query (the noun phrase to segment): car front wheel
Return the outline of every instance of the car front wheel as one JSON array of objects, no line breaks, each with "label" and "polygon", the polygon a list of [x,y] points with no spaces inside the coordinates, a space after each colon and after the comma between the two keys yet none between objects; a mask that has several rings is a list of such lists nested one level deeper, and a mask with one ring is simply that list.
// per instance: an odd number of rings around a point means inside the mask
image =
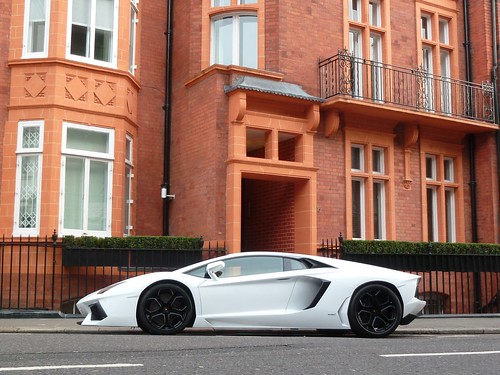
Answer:
[{"label": "car front wheel", "polygon": [[161,334],[166,335],[181,332],[189,323],[192,319],[194,312],[193,304],[191,299],[187,292],[181,287],[177,285],[169,283],[161,283],[153,286],[146,290],[138,302],[137,315],[138,325],[142,330],[151,334]]},{"label": "car front wheel", "polygon": [[385,285],[379,284],[370,284],[362,287],[354,293],[351,299],[348,312],[348,316],[351,328],[354,333],[362,337],[368,337],[373,338],[382,337],[386,337],[396,330],[401,320],[402,314],[401,302],[395,292]]}]

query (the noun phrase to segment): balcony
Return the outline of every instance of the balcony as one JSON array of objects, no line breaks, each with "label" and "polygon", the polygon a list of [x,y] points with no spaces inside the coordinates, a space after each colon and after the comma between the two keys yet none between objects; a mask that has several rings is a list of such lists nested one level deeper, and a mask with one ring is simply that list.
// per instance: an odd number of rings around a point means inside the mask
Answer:
[{"label": "balcony", "polygon": [[494,89],[493,84],[486,82],[478,84],[430,74],[421,68],[409,69],[355,57],[345,50],[340,50],[338,54],[319,62],[320,96],[326,100],[324,106],[346,112],[371,114],[377,117],[399,120],[404,112],[403,120],[442,127],[444,123],[468,131],[475,132],[499,128],[495,123]]}]

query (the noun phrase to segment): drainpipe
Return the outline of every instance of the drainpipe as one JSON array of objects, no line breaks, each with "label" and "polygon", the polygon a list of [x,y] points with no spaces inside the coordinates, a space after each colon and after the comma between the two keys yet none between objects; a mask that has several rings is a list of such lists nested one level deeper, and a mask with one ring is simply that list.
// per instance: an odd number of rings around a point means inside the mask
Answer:
[{"label": "drainpipe", "polygon": [[[500,122],[499,120],[500,116],[499,111],[498,95],[497,78],[498,58],[497,21],[497,17],[496,0],[491,0],[491,7],[492,29],[493,59],[492,78],[494,93],[495,123],[500,126]],[[500,191],[500,131],[498,128],[496,132],[497,154],[497,178]]]},{"label": "drainpipe", "polygon": [[169,205],[170,201],[174,196],[170,195],[170,155],[171,133],[171,95],[172,45],[172,24],[173,2],[172,0],[168,0],[167,5],[167,30],[165,34],[166,36],[166,64],[165,87],[164,120],[165,127],[164,130],[164,155],[163,182],[161,188],[161,195],[163,202],[163,236],[169,236]]},{"label": "drainpipe", "polygon": [[[477,227],[477,210],[476,187],[476,170],[475,147],[475,138],[474,134],[469,134],[469,142],[470,176],[471,211],[472,235],[472,242],[478,242]],[[465,48],[466,79],[467,82],[472,82],[472,76],[470,60],[471,53],[470,52],[469,25],[469,21],[468,0],[464,0],[463,4],[464,16],[464,28],[465,40],[464,44]],[[472,113],[471,103],[469,103],[468,113]]]}]

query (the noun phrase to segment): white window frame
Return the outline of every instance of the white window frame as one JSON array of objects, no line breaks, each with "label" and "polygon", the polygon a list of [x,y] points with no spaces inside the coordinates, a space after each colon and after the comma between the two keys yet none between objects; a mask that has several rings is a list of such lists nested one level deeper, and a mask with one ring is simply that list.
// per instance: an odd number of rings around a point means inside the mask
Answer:
[{"label": "white window frame", "polygon": [[[372,147],[372,172],[375,174],[385,174],[385,149],[382,147]],[[378,155],[378,165],[380,166],[380,170],[376,170],[374,167],[375,161],[375,156],[376,152]]]},{"label": "white window frame", "polygon": [[[60,194],[59,231],[62,235],[73,235],[77,236],[86,235],[90,235],[103,237],[111,236],[112,210],[113,163],[114,159],[114,130],[100,127],[63,122],[62,143],[61,176]],[[83,212],[84,217],[82,229],[66,228],[64,223],[65,203],[66,158],[72,158],[74,157],[84,159],[86,165],[85,180]],[[106,218],[105,231],[87,229],[88,224],[87,220],[89,208],[88,205],[88,193],[89,189],[88,182],[88,167],[91,161],[106,162],[108,167],[107,190]],[[108,138],[108,148],[107,152],[99,152],[68,148],[67,145],[67,133],[70,128],[94,132],[107,134]]]},{"label": "white window frame", "polygon": [[440,52],[441,78],[441,112],[448,114],[451,114],[452,110],[452,104],[451,71],[451,61],[450,52],[445,49],[441,49]]},{"label": "white window frame", "polygon": [[444,160],[444,181],[449,182],[454,182],[455,177],[454,176],[454,159],[450,157],[445,157]]},{"label": "white window frame", "polygon": [[[374,230],[373,234],[375,240],[386,240],[386,197],[385,180],[373,180],[373,191],[375,196],[375,186],[380,186],[381,188],[379,192],[380,193],[378,209],[378,231],[380,235],[378,238],[375,235],[376,232],[375,227],[376,220],[375,219],[375,214],[376,212],[375,207],[373,207],[373,222],[374,226],[373,230]],[[375,206],[375,197],[373,197],[373,201]]]},{"label": "white window frame", "polygon": [[351,70],[355,77],[351,77],[351,95],[354,97],[363,97],[363,64],[362,60],[363,56],[363,45],[362,30],[357,28],[350,28],[349,33],[349,51],[353,58]]},{"label": "white window frame", "polygon": [[455,197],[455,188],[445,188],[445,199],[446,221],[446,242],[456,242],[456,220]]},{"label": "white window frame", "polygon": [[[426,205],[427,216],[428,224],[427,222],[428,241],[435,242],[439,240],[438,217],[438,209],[437,200],[438,190],[437,186],[429,185],[426,188],[426,193],[427,207]],[[432,227],[433,232],[433,236],[431,239],[429,231],[429,227]],[[429,203],[429,191],[431,191],[431,198]],[[431,209],[431,213],[429,215],[429,208]]]},{"label": "white window frame", "polygon": [[378,33],[371,33],[370,38],[370,60],[372,61],[371,74],[371,83],[372,99],[381,102],[383,101],[383,74],[382,63],[383,59],[382,52],[382,35]]},{"label": "white window frame", "polygon": [[[14,209],[14,235],[39,235],[40,225],[41,195],[42,170],[44,133],[44,120],[35,120],[33,121],[23,121],[19,123],[17,139],[17,148],[16,183]],[[23,159],[24,157],[36,157],[38,160],[38,167],[36,179],[36,189],[38,197],[35,209],[36,218],[35,223],[35,227],[31,228],[24,228],[20,227],[19,219],[21,208],[22,169]],[[31,127],[39,127],[39,132],[38,147],[28,148],[23,147],[24,130]]]},{"label": "white window frame", "polygon": [[[435,155],[426,154],[425,158],[426,162],[426,169],[425,173],[426,177],[426,180],[431,181],[436,181],[437,179],[437,159]],[[430,161],[430,167],[431,167],[430,171],[430,175],[429,176],[428,169],[429,165],[428,164]]]},{"label": "white window frame", "polygon": [[439,18],[439,40],[441,44],[444,44],[449,45],[450,41],[449,36],[449,20],[445,18]]},{"label": "white window frame", "polygon": [[97,13],[96,4],[97,0],[91,0],[90,29],[90,33],[88,43],[89,56],[83,56],[71,54],[72,20],[73,0],[68,0],[67,40],[66,45],[66,57],[69,59],[90,64],[113,68],[117,67],[118,36],[119,27],[118,20],[119,0],[113,0],[113,12],[114,16],[113,20],[111,61],[103,61],[94,58],[95,37],[96,23],[96,11]]},{"label": "white window frame", "polygon": [[[231,13],[226,13],[212,17],[211,22],[211,65],[215,64],[232,65],[244,66],[245,67],[257,69],[258,67],[258,37],[259,39],[258,30],[258,17],[256,12],[233,12]],[[242,65],[241,58],[242,48],[240,40],[241,22],[240,21],[242,17],[253,17],[255,20],[256,33],[255,48],[255,65],[250,66]],[[218,43],[215,32],[216,28],[215,24],[217,21],[231,17],[232,21],[232,32],[231,51],[232,55],[230,64],[218,61],[216,54]]]},{"label": "white window frame", "polygon": [[[364,154],[365,150],[365,146],[363,145],[355,144],[351,144],[351,171],[354,171],[361,172],[365,171],[365,156]],[[359,164],[360,168],[353,168],[353,163],[352,165],[353,158],[353,154],[352,150],[355,149],[359,150]]]},{"label": "white window frame", "polygon": [[371,26],[380,27],[382,26],[381,13],[381,5],[380,0],[370,0],[369,3],[369,23]]},{"label": "white window frame", "polygon": [[352,205],[354,201],[354,193],[352,187],[352,182],[357,181],[360,185],[359,197],[360,213],[359,211],[360,219],[360,237],[354,237],[354,223],[353,216],[354,212],[351,207],[351,219],[352,225],[353,239],[366,239],[366,200],[365,196],[366,192],[366,182],[364,178],[354,178],[354,176],[351,180],[351,195]]},{"label": "white window frame", "polygon": [[129,45],[129,69],[130,73],[134,75],[137,68],[136,61],[136,55],[137,33],[137,25],[139,21],[138,17],[139,15],[139,7],[138,9],[139,0],[130,0],[130,22]]},{"label": "white window frame", "polygon": [[361,0],[349,0],[349,18],[351,21],[360,22],[362,21],[362,7]]},{"label": "white window frame", "polygon": [[30,46],[32,42],[31,38],[32,36],[30,24],[31,4],[31,0],[25,0],[24,24],[23,37],[23,47],[22,58],[46,58],[48,55],[48,42],[49,36],[50,14],[50,0],[45,0],[44,6],[45,16],[44,23],[45,21],[44,30],[44,42],[43,51],[37,52],[30,52]]},{"label": "white window frame", "polygon": [[[424,40],[432,40],[432,19],[430,15],[426,14],[421,14],[421,38]],[[425,26],[424,23],[424,19],[425,21]]]},{"label": "white window frame", "polygon": [[124,235],[129,236],[133,227],[131,223],[131,219],[132,205],[134,202],[132,198],[132,179],[134,178],[133,167],[133,138],[126,134],[126,142],[125,165],[125,177],[124,216]]}]

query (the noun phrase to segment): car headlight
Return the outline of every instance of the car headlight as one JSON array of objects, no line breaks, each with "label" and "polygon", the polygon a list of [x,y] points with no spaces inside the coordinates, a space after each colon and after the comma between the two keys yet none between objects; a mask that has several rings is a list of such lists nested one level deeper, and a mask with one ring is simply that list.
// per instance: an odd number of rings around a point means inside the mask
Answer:
[{"label": "car headlight", "polygon": [[110,285],[104,288],[99,290],[97,293],[98,294],[102,294],[115,287],[125,282],[127,280],[123,280],[116,283]]}]

